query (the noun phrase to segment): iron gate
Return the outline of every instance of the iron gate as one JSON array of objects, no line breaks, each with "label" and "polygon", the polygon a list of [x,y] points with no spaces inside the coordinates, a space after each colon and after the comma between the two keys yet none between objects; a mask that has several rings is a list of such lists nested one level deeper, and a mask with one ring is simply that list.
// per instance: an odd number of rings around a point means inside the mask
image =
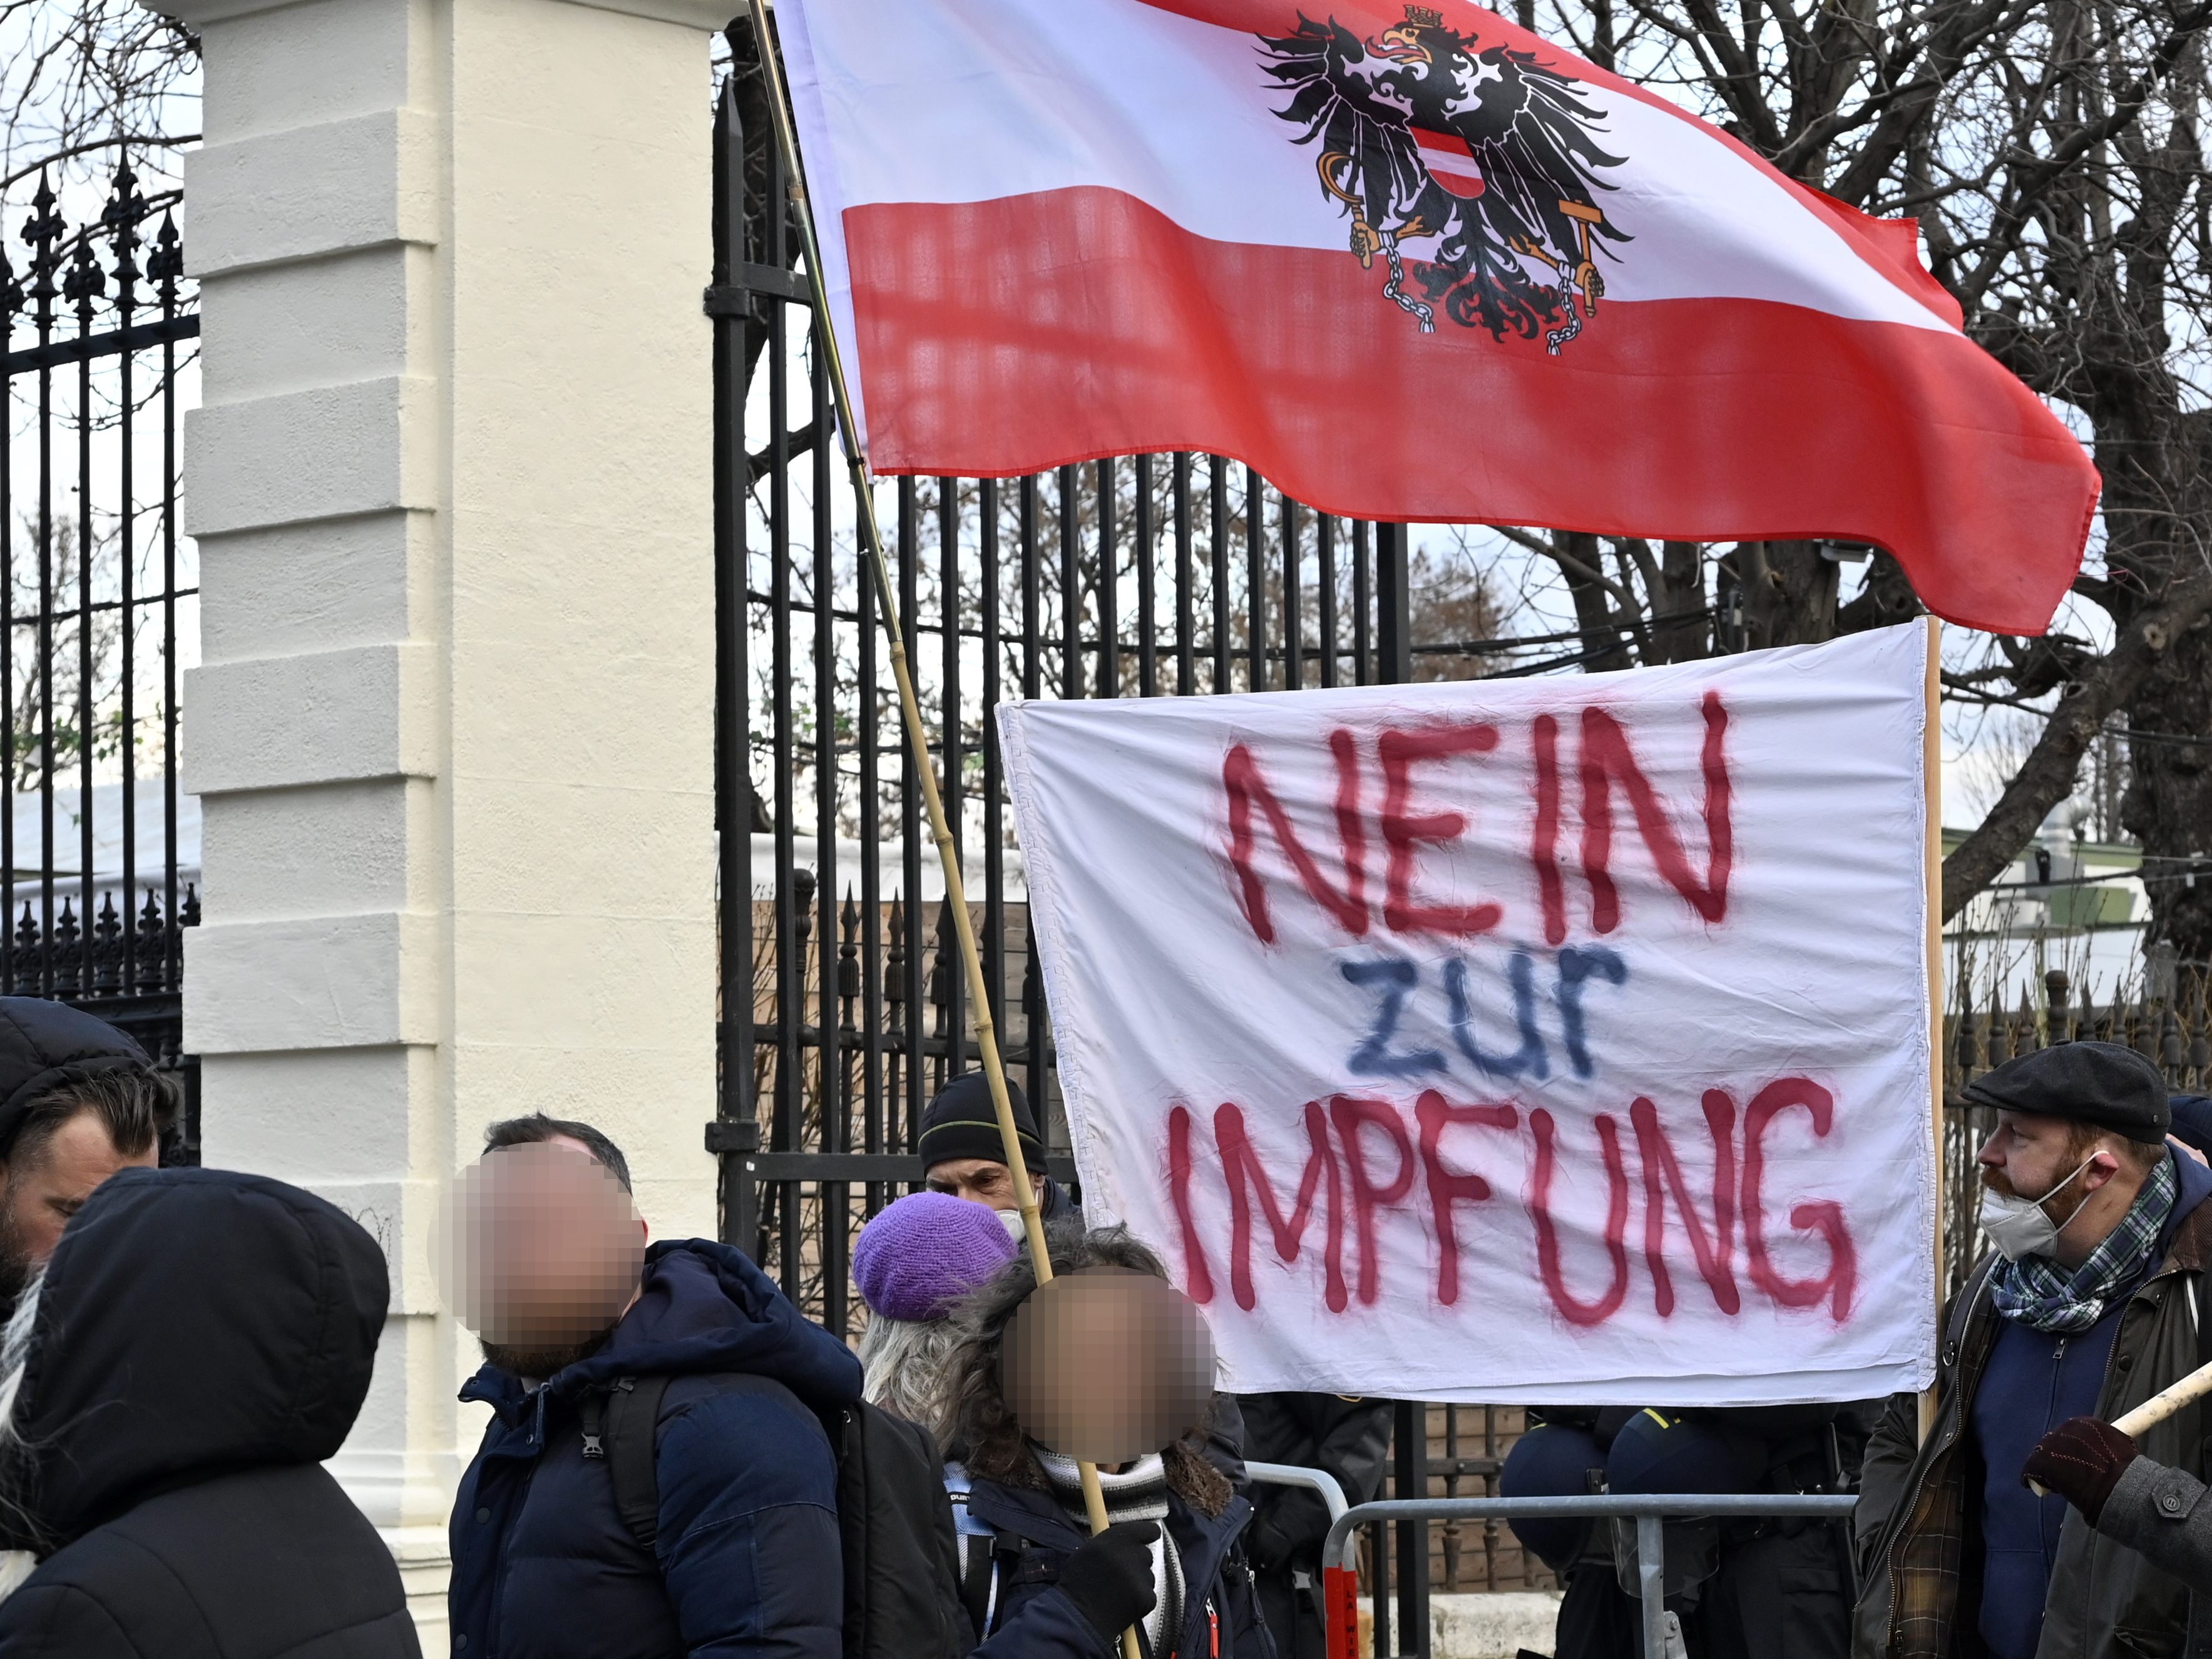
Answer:
[{"label": "iron gate", "polygon": [[185,1104],[178,1143],[164,1149],[165,1161],[198,1161],[198,1066],[181,1052],[182,929],[198,921],[196,814],[178,793],[178,682],[181,653],[197,635],[190,548],[180,545],[177,519],[179,385],[201,320],[184,276],[176,190],[146,192],[126,156],[74,225],[44,171],[27,200],[3,216],[24,252],[21,270],[0,246],[0,317],[4,317],[7,434],[0,450],[0,540],[8,568],[0,635],[0,992],[65,1000],[118,1024],[182,1077]]}]

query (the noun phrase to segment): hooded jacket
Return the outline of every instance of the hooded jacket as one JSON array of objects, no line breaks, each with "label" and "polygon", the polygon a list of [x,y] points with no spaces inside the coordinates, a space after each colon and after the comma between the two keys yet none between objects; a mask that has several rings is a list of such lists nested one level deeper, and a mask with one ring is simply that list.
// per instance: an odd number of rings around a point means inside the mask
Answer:
[{"label": "hooded jacket", "polygon": [[[722,1656],[838,1659],[842,1650],[842,1581],[835,1455],[817,1414],[860,1401],[863,1370],[844,1345],[802,1316],[739,1250],[693,1239],[656,1244],[647,1254],[640,1295],[598,1352],[532,1389],[487,1364],[461,1392],[495,1412],[453,1510],[449,1609],[455,1659],[705,1659]],[[671,1376],[655,1432],[659,1512],[655,1547],[649,1553],[622,1524],[605,1458],[586,1458],[579,1401],[586,1391],[639,1376]]]},{"label": "hooded jacket", "polygon": [[[1940,1659],[1978,1652],[1984,1551],[1980,1505],[1984,1478],[1973,1427],[1974,1404],[1984,1385],[2001,1324],[1986,1290],[1993,1257],[1977,1269],[1947,1317],[1934,1425],[1924,1443],[1917,1443],[1916,1397],[1896,1395],[1869,1443],[1853,1524],[1860,1583],[1852,1651],[1856,1659]],[[2121,1659],[2150,1654],[2212,1659],[2212,1600],[2068,1510],[2058,1530],[2035,1652],[2038,1659]],[[2179,1194],[2151,1267],[2125,1299],[2098,1388],[2094,1415],[2110,1422],[2197,1368],[2212,1338],[2197,1328],[2212,1243],[2212,1172],[2187,1158],[2176,1158]],[[2197,1401],[2148,1431],[2139,1442],[2146,1456],[2202,1476],[2212,1413]]]},{"label": "hooded jacket", "polygon": [[30,1452],[12,1490],[47,1556],[0,1608],[0,1657],[20,1659],[418,1659],[420,1651],[395,1563],[374,1528],[319,1463],[337,1452],[364,1399],[389,1297],[385,1260],[362,1227],[321,1200],[273,1180],[220,1170],[130,1169],[104,1182],[70,1224],[46,1272],[13,1423]]}]

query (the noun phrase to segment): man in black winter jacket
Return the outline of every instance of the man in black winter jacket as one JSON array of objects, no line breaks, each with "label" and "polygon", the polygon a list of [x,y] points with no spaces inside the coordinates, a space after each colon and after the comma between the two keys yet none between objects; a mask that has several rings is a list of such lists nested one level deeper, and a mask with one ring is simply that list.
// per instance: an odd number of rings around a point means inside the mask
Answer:
[{"label": "man in black winter jacket", "polygon": [[[490,1405],[495,1415],[460,1487],[453,1516],[449,1613],[457,1659],[669,1659],[738,1653],[788,1659],[839,1659],[842,1648],[843,1593],[835,1456],[817,1413],[860,1401],[862,1369],[844,1345],[805,1319],[738,1250],[701,1239],[658,1244],[646,1252],[617,1153],[588,1126],[527,1120],[494,1128],[475,1238],[487,1283],[459,1291],[489,1357],[461,1397]],[[643,1376],[669,1378],[654,1428],[659,1517],[650,1548],[623,1520],[603,1443],[609,1391]]]},{"label": "man in black winter jacket", "polygon": [[[1394,1407],[1393,1401],[1324,1393],[1282,1392],[1240,1395],[1246,1457],[1251,1461],[1319,1468],[1334,1477],[1351,1506],[1369,1501],[1378,1494],[1389,1457]],[[1281,1659],[1321,1659],[1327,1648],[1321,1599],[1321,1553],[1330,1521],[1320,1497],[1304,1489],[1255,1485],[1249,1490],[1255,1511],[1247,1542],[1264,1615]]]},{"label": "man in black winter jacket", "polygon": [[14,1518],[2,1545],[41,1553],[41,1565],[0,1607],[1,1659],[420,1659],[398,1568],[374,1528],[319,1463],[338,1451],[365,1397],[389,1298],[385,1260],[362,1227],[321,1200],[270,1179],[224,1171],[128,1170],[104,1183],[74,1217],[0,1353],[0,1399],[11,1400],[0,1435],[0,1513]]},{"label": "man in black winter jacket", "polygon": [[[1583,1495],[1601,1488],[1619,1494],[1823,1492],[1847,1489],[1881,1401],[1774,1407],[1670,1408],[1541,1407],[1506,1460],[1498,1490],[1506,1498]],[[1832,1522],[1764,1521],[1668,1523],[1667,1607],[1679,1615],[1692,1659],[1840,1659],[1848,1651],[1850,1589],[1843,1536]],[[1558,1620],[1556,1650],[1561,1659],[1631,1659],[1641,1650],[1638,1602],[1622,1584],[1613,1527],[1605,1522],[1525,1519],[1510,1523],[1522,1544],[1561,1577],[1565,1589]]]}]

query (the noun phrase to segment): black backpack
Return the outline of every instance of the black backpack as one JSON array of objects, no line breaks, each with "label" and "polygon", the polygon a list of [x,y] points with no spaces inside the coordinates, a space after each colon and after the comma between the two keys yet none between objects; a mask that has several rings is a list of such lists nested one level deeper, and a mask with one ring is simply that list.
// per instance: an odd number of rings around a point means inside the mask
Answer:
[{"label": "black backpack", "polygon": [[[817,1413],[838,1467],[837,1504],[844,1579],[843,1652],[848,1659],[957,1659],[967,1651],[959,1595],[957,1540],[938,1448],[927,1431],[866,1403]],[[623,1377],[580,1397],[586,1457],[606,1459],[618,1513],[629,1531],[650,1553],[657,1539],[659,1498],[654,1438],[669,1376]]]}]

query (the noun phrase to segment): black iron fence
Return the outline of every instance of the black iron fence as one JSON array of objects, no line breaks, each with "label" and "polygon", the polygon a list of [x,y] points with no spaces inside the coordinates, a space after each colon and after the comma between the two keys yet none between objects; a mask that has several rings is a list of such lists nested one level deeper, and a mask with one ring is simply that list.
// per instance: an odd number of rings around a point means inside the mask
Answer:
[{"label": "black iron fence", "polygon": [[67,1000],[123,1026],[183,1078],[186,1120],[171,1158],[198,1158],[197,1066],[181,1051],[182,930],[198,920],[197,818],[178,790],[178,675],[198,631],[190,552],[178,534],[178,440],[181,382],[189,389],[199,316],[184,272],[177,190],[145,191],[127,158],[74,216],[43,172],[26,202],[0,208],[0,312],[5,321],[6,444],[0,446],[0,538],[9,576],[0,603],[0,992]]}]

